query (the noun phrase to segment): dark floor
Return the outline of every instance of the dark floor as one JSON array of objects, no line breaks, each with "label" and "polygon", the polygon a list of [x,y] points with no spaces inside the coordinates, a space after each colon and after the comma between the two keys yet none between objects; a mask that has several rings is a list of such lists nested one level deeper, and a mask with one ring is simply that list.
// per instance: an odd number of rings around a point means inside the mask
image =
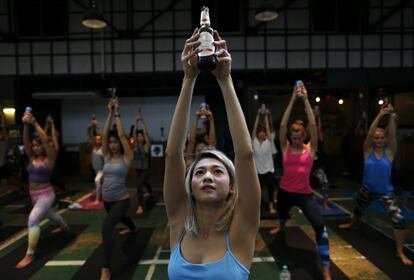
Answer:
[{"label": "dark floor", "polygon": [[[65,178],[68,191],[66,195],[59,194],[56,200],[56,208],[71,226],[70,232],[55,236],[50,234],[51,224],[45,221],[42,227],[42,234],[36,261],[27,268],[20,271],[13,267],[24,254],[27,242],[26,224],[31,205],[28,197],[19,193],[4,182],[0,183],[0,219],[4,222],[0,232],[0,274],[2,279],[99,279],[100,233],[101,222],[105,214],[103,210],[68,210],[65,203],[58,201],[67,196],[75,203],[87,197],[93,189],[93,184],[79,177]],[[333,279],[414,279],[414,267],[404,267],[395,257],[391,223],[383,212],[374,205],[368,208],[358,230],[337,230],[338,223],[348,220],[353,204],[353,198],[360,185],[355,181],[338,174],[332,178],[332,188],[330,194],[334,213],[326,213],[325,220],[328,227],[330,239]],[[166,271],[169,253],[167,222],[164,206],[162,202],[160,180],[154,180],[155,201],[148,198],[145,213],[139,217],[135,215],[136,195],[132,178],[129,184],[132,201],[130,213],[139,228],[138,232],[127,237],[117,236],[112,270],[114,279],[167,279]],[[263,208],[261,227],[257,236],[255,256],[251,270],[251,279],[277,279],[281,266],[286,263],[291,271],[293,279],[317,279],[321,277],[318,258],[316,257],[313,231],[300,211],[294,210],[295,217],[288,223],[287,237],[285,242],[269,234],[269,229],[275,225],[275,218]],[[407,254],[414,258],[414,249],[414,213],[407,213]],[[410,197],[410,203],[414,206],[414,200]]]}]

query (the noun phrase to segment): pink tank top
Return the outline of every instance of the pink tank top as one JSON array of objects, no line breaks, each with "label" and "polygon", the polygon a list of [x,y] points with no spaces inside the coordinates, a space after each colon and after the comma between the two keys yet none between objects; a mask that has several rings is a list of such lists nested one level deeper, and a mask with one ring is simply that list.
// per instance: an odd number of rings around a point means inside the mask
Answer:
[{"label": "pink tank top", "polygon": [[308,146],[304,145],[304,149],[303,153],[299,154],[293,154],[289,144],[286,154],[283,158],[283,175],[280,182],[280,188],[288,192],[295,193],[308,194],[313,192],[310,183],[310,174],[312,169],[313,161]]}]

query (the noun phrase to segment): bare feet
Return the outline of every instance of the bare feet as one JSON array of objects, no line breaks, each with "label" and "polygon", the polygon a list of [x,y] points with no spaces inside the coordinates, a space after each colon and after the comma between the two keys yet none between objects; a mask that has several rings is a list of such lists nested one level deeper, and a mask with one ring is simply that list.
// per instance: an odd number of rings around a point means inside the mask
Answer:
[{"label": "bare feet", "polygon": [[346,224],[340,224],[338,227],[338,228],[343,229],[350,229],[355,228],[353,224],[352,223],[348,223]]},{"label": "bare feet", "polygon": [[131,233],[137,232],[138,229],[136,228],[133,230],[128,229],[130,228],[126,228],[119,231],[120,236],[121,235],[125,235]]},{"label": "bare feet", "polygon": [[32,255],[25,255],[25,256],[16,266],[16,268],[21,269],[25,268],[28,265],[34,260],[34,256]]},{"label": "bare feet", "polygon": [[324,279],[325,280],[331,280],[330,267],[328,266],[323,266],[322,271]]},{"label": "bare feet", "polygon": [[139,215],[143,214],[144,212],[144,210],[142,206],[138,206],[137,211],[136,209],[136,214]]},{"label": "bare feet", "polygon": [[283,230],[279,227],[274,227],[276,228],[271,229],[269,233],[275,235],[276,235]]},{"label": "bare feet", "polygon": [[63,232],[69,231],[69,229],[70,229],[68,225],[65,226],[56,228],[51,231],[52,234],[55,234]]},{"label": "bare feet", "polygon": [[107,280],[111,279],[111,274],[109,269],[107,268],[102,268],[101,271],[101,275],[100,280]]},{"label": "bare feet", "polygon": [[409,259],[406,257],[404,253],[397,253],[397,258],[399,258],[403,263],[405,265],[409,266],[413,264],[413,262]]},{"label": "bare feet", "polygon": [[323,202],[323,206],[324,210],[329,211],[332,209],[329,207],[329,203],[327,199],[324,199]]}]

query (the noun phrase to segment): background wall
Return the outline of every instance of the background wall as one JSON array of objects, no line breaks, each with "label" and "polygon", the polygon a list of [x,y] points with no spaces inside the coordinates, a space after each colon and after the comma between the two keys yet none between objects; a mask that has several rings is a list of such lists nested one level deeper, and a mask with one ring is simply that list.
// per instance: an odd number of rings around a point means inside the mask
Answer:
[{"label": "background wall", "polygon": [[[130,127],[135,121],[135,116],[139,108],[143,115],[147,125],[151,139],[158,141],[160,140],[160,127],[164,127],[164,137],[166,142],[168,137],[169,129],[178,96],[170,96],[168,97],[152,97],[120,98],[121,109],[120,110],[125,132],[129,135]],[[87,129],[90,124],[91,115],[95,114],[101,128],[103,127],[107,114],[107,99],[95,99],[87,101],[62,100],[62,141],[64,145],[69,146],[73,145],[76,150],[79,143],[85,142],[87,135]],[[194,96],[191,111],[191,123],[194,118],[195,111],[205,99],[204,96]]]}]

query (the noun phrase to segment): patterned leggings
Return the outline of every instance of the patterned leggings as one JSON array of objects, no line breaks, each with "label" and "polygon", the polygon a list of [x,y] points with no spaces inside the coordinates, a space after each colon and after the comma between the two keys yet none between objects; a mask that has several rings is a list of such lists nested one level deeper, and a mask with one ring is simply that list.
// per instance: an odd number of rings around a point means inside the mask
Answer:
[{"label": "patterned leggings", "polygon": [[31,190],[30,194],[33,206],[33,208],[30,213],[28,221],[28,237],[29,239],[27,252],[26,254],[30,255],[34,254],[40,235],[40,228],[39,224],[45,217],[62,227],[66,227],[67,225],[64,221],[61,216],[57,214],[51,209],[53,202],[55,198],[55,194],[52,187],[48,187],[43,189],[37,190]]},{"label": "patterned leggings", "polygon": [[329,197],[330,185],[328,178],[325,171],[322,167],[319,167],[312,172],[312,176],[315,177],[320,185],[322,194],[324,199],[326,199]]},{"label": "patterned leggings", "polygon": [[370,192],[365,186],[362,186],[358,193],[356,201],[356,206],[354,210],[354,215],[357,217],[361,217],[363,212],[366,207],[372,200],[376,199],[380,201],[380,202],[386,210],[388,214],[392,221],[394,229],[405,229],[404,223],[404,219],[401,208],[399,207],[396,199],[393,194],[389,195],[381,195]]}]

